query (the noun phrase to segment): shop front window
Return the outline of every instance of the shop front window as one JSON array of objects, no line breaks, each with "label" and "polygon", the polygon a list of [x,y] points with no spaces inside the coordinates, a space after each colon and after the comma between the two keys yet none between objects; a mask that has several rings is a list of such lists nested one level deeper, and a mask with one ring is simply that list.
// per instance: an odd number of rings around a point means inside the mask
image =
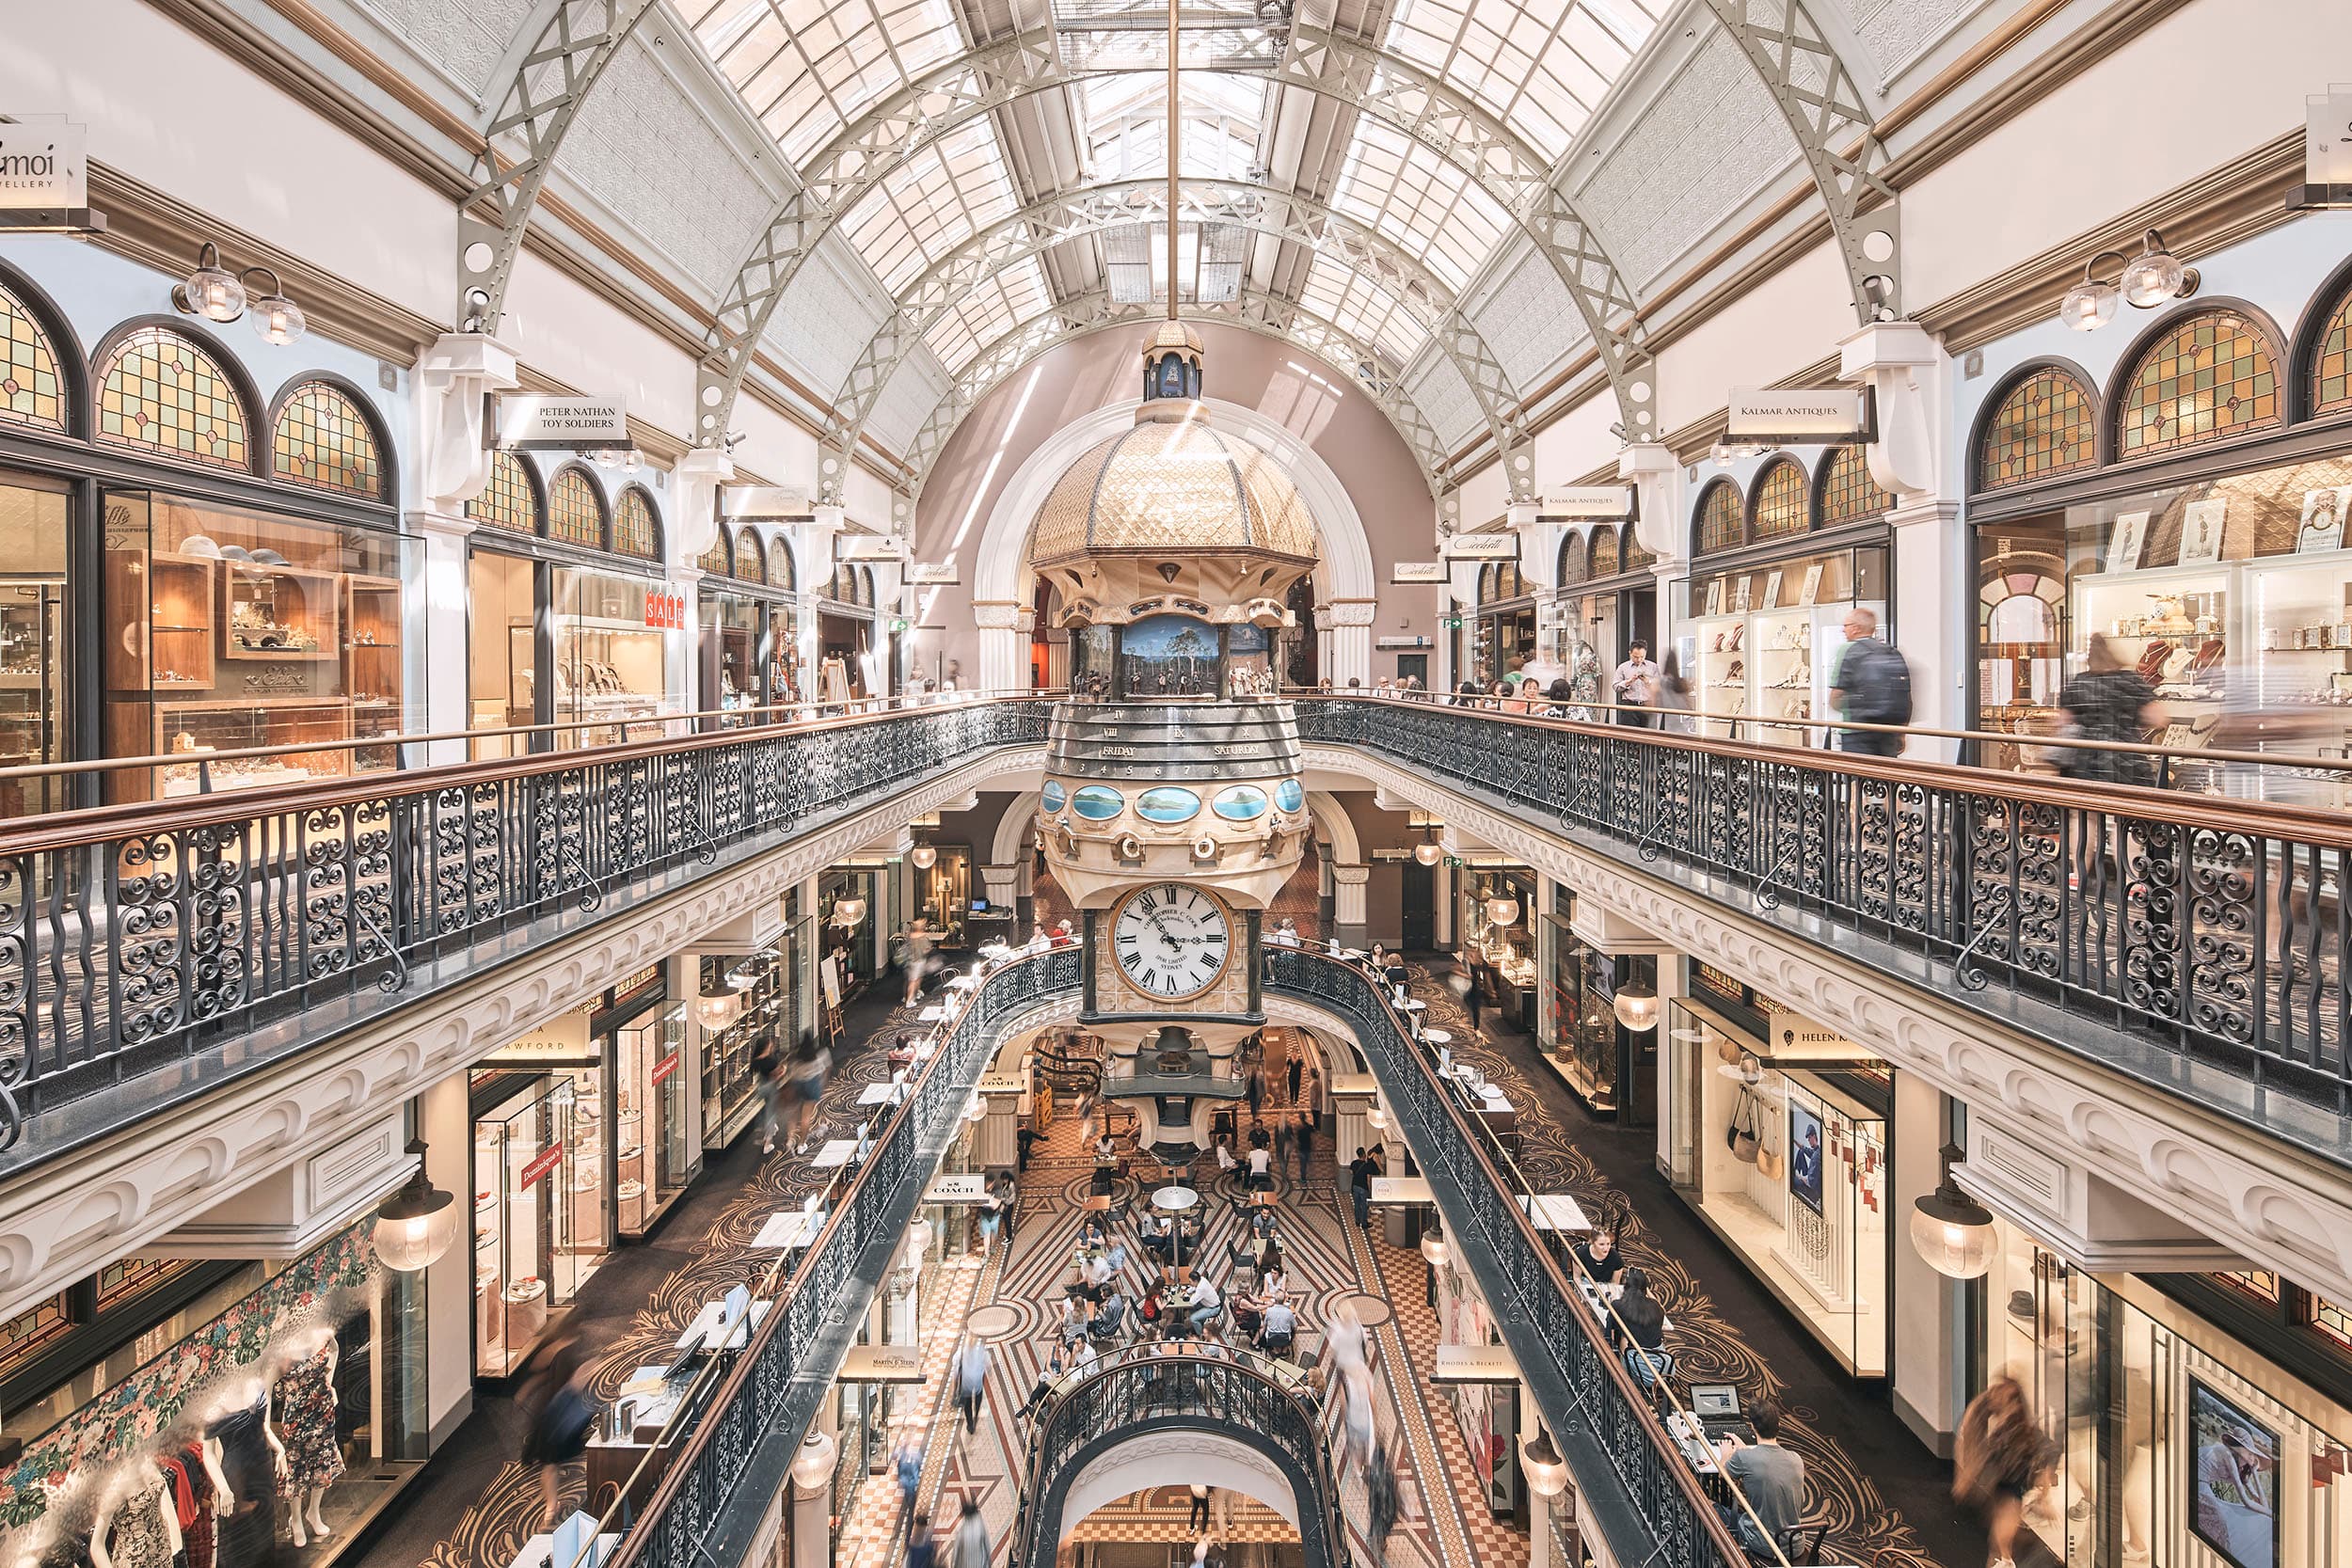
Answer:
[{"label": "shop front window", "polygon": [[550,481],[548,491],[547,535],[549,539],[592,549],[605,547],[605,523],[603,504],[593,481],[580,468],[574,467],[562,469]]},{"label": "shop front window", "polygon": [[1886,626],[1886,549],[1875,546],[1797,557],[1715,574],[1696,573],[1688,583],[1690,614],[1680,623],[1676,650],[1683,672],[1692,684],[1693,706],[1703,717],[1700,732],[1712,736],[1788,745],[1822,745],[1827,730],[1814,721],[1830,717],[1829,694],[1845,641],[1844,621],[1853,608],[1867,609]]},{"label": "shop front window", "polygon": [[605,1252],[600,1139],[572,1069],[527,1077],[516,1092],[476,1118],[474,1158],[475,1298],[478,1368],[485,1376],[507,1376],[518,1370],[545,1337],[552,1315],[570,1306]]},{"label": "shop front window", "polygon": [[1835,448],[1822,471],[1817,498],[1819,527],[1826,529],[1882,516],[1897,505],[1897,497],[1878,485],[1867,468],[1867,448],[1859,444]]},{"label": "shop front window", "polygon": [[759,631],[761,615],[758,602],[741,595],[710,589],[707,578],[698,604],[704,636],[705,684],[701,705],[707,709],[738,710],[754,707],[761,704]]},{"label": "shop front window", "polygon": [[468,520],[509,532],[531,534],[537,532],[544,507],[539,485],[526,464],[514,453],[501,451],[493,454],[488,480],[483,491],[466,505]]},{"label": "shop front window", "polygon": [[694,1078],[684,1061],[686,1008],[681,1002],[622,1025],[615,1035],[616,1109],[613,1133],[617,1173],[615,1196],[619,1231],[625,1238],[641,1238],[657,1217],[685,1188],[699,1169],[687,1097]]},{"label": "shop front window", "polygon": [[1804,468],[1792,458],[1780,457],[1768,464],[1758,476],[1751,506],[1750,536],[1757,541],[1806,531],[1810,519],[1809,487]]},{"label": "shop front window", "polygon": [[[68,536],[71,498],[64,484],[32,476],[0,472],[0,768],[56,764],[69,760]],[[58,775],[0,782],[0,818],[59,809],[68,804],[67,781]]]},{"label": "shop front window", "polygon": [[632,729],[636,721],[655,720],[667,711],[664,633],[649,622],[647,597],[660,586],[645,578],[564,567],[552,572],[555,722],[583,724],[582,728],[557,733],[559,746],[604,745],[653,736],[655,728]]},{"label": "shop front window", "polygon": [[394,766],[392,748],[360,748],[210,761],[210,753],[360,739],[413,728],[402,587],[421,550],[421,541],[364,529],[325,525],[139,491],[109,491],[103,495],[106,614],[118,630],[106,640],[103,670],[107,750],[119,757],[164,753],[190,760],[163,768],[158,782],[134,770],[110,774],[108,787],[120,799],[293,782]]}]

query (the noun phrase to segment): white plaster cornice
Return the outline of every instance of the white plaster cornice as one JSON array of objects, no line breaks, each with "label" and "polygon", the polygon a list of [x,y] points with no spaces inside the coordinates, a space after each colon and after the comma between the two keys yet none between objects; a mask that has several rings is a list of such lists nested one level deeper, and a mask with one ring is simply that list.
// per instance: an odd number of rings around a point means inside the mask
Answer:
[{"label": "white plaster cornice", "polygon": [[578,935],[543,942],[523,955],[230,1083],[167,1116],[151,1117],[9,1181],[0,1191],[0,1318],[8,1317],[213,1209],[259,1181],[362,1131],[387,1112],[514,1038],[580,1007],[621,977],[675,953],[716,927],[760,907],[874,838],[994,778],[1041,767],[1039,748],[1004,748],[749,862],[614,914]]},{"label": "white plaster cornice", "polygon": [[2277,1139],[1955,1005],[1947,998],[1697,895],[1576,847],[1556,834],[1376,757],[1343,746],[1306,747],[1306,768],[1354,775],[1512,852],[1577,893],[1855,1040],[1969,1105],[1972,1116],[2002,1117],[2123,1189],[2159,1205],[2253,1262],[2332,1298],[2352,1294],[2352,1175]]}]

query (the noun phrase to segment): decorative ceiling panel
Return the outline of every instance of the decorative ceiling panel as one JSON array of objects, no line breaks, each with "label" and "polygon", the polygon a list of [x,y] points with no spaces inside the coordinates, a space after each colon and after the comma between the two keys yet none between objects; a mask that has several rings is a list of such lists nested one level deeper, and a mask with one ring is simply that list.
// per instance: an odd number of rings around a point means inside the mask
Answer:
[{"label": "decorative ceiling panel", "polygon": [[1514,386],[1532,398],[1553,366],[1589,338],[1584,323],[1553,267],[1529,245],[1520,245],[1518,259],[1500,273],[1500,280],[1470,307],[1470,316]]},{"label": "decorative ceiling panel", "polygon": [[803,371],[817,397],[834,398],[885,313],[845,277],[842,264],[822,251],[800,272],[780,303],[765,341],[789,362]]},{"label": "decorative ceiling panel", "polygon": [[1893,76],[1934,42],[1945,30],[1980,4],[1982,0],[1841,0],[1851,27],[1883,76]]},{"label": "decorative ceiling panel", "polygon": [[1486,428],[1485,417],[1467,380],[1443,354],[1429,355],[1426,364],[1406,380],[1406,391],[1429,421],[1449,451],[1458,451]]},{"label": "decorative ceiling panel", "polygon": [[1658,24],[1664,0],[1406,0],[1398,5],[1384,46],[1397,54],[1438,71],[1549,158],[1558,159]]},{"label": "decorative ceiling panel", "polygon": [[795,167],[875,102],[962,49],[951,0],[685,0],[682,8],[703,46],[778,142]]},{"label": "decorative ceiling panel", "polygon": [[1732,37],[1717,27],[1700,46],[1578,195],[1578,205],[1636,291],[1644,290],[1686,250],[1768,185],[1774,172],[1797,159],[1797,148],[1776,105]]},{"label": "decorative ceiling panel", "polygon": [[616,54],[596,91],[588,96],[564,145],[557,166],[680,262],[712,294],[723,289],[770,210],[771,200],[756,177],[712,127],[707,115],[662,69],[653,52],[634,40]]},{"label": "decorative ceiling panel", "polygon": [[366,8],[422,53],[469,87],[478,100],[489,91],[491,77],[512,40],[534,9],[531,0],[366,0]]},{"label": "decorative ceiling panel", "polygon": [[983,225],[996,222],[1018,209],[1019,199],[1006,168],[992,127],[985,119],[971,121],[933,140],[894,169],[850,212],[843,226],[850,243],[889,290],[896,293],[931,262],[969,239]]},{"label": "decorative ceiling panel", "polygon": [[1461,168],[1384,123],[1364,118],[1359,119],[1331,204],[1416,253],[1453,288],[1461,290],[1497,249],[1513,226],[1509,214]]},{"label": "decorative ceiling panel", "polygon": [[893,378],[868,423],[866,434],[886,451],[898,455],[906,453],[923,421],[951,390],[951,381],[927,355],[914,354]]}]

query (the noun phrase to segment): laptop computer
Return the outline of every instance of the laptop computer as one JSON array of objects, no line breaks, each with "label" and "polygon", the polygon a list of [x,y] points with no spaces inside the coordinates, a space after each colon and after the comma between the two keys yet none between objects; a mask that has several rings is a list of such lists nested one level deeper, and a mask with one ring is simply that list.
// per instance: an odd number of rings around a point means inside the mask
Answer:
[{"label": "laptop computer", "polygon": [[1689,1409],[1711,1437],[1718,1437],[1729,1431],[1744,1435],[1747,1423],[1742,1412],[1740,1390],[1735,1385],[1692,1385],[1689,1390]]}]

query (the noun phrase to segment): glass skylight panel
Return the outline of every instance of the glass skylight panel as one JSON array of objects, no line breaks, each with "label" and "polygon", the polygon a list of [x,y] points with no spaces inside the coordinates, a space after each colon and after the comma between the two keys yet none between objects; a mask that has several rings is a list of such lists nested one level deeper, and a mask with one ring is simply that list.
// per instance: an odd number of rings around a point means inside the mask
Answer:
[{"label": "glass skylight panel", "polygon": [[1550,159],[1558,159],[1656,25],[1662,8],[1652,9],[1652,0],[1401,0],[1389,30],[1386,48],[1438,71]]},{"label": "glass skylight panel", "polygon": [[1427,340],[1427,331],[1402,301],[1355,267],[1318,253],[1311,266],[1300,298],[1307,308],[1364,342],[1377,346],[1400,365],[1409,361]]},{"label": "glass skylight panel", "polygon": [[1512,221],[1505,210],[1463,170],[1385,123],[1359,118],[1332,205],[1413,251],[1457,293],[1501,244]]},{"label": "glass skylight panel", "polygon": [[[1137,72],[1087,81],[1078,87],[1093,176],[1104,182],[1166,175],[1166,88],[1165,76]],[[1188,177],[1243,179],[1255,160],[1264,107],[1264,81],[1192,72],[1180,80],[1184,121],[1181,173]]]},{"label": "glass skylight panel", "polygon": [[1052,297],[1038,260],[1029,258],[989,278],[938,319],[927,331],[925,341],[952,374],[958,374],[984,346],[1051,305]]},{"label": "glass skylight panel", "polygon": [[981,226],[998,221],[1015,210],[1018,200],[987,120],[975,120],[946,134],[889,172],[850,213],[845,224],[850,242],[894,295],[929,264],[967,241]]},{"label": "glass skylight panel", "polygon": [[951,0],[681,0],[698,40],[796,167],[876,101],[951,58],[963,48]]}]

